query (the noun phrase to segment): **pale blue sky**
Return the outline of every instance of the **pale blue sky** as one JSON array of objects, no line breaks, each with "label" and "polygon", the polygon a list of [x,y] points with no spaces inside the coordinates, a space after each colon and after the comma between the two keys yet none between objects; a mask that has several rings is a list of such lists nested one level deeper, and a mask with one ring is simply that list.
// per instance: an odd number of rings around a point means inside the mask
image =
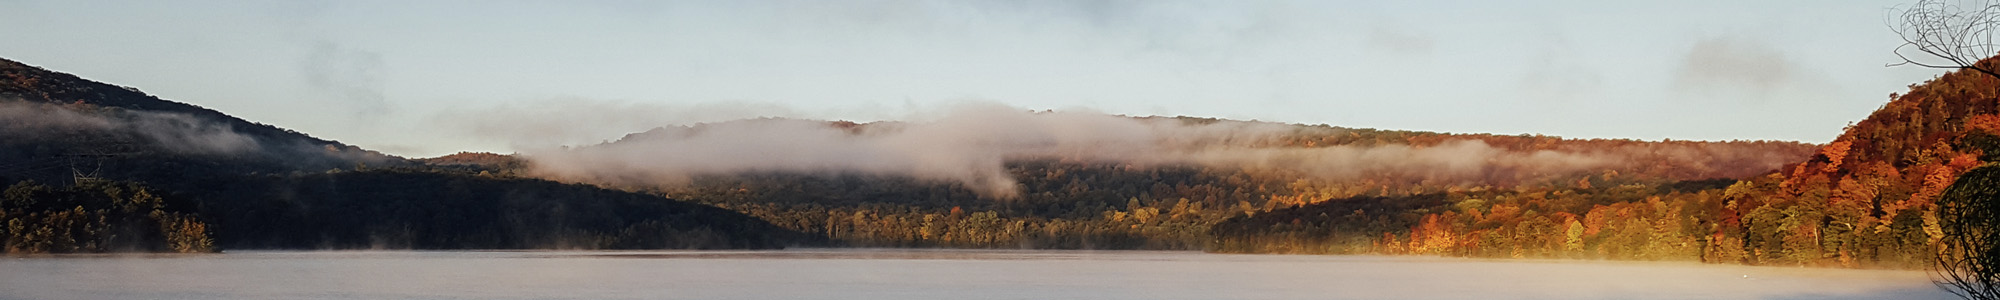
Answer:
[{"label": "pale blue sky", "polygon": [[1131,115],[1187,115],[1392,129],[1649,139],[1773,139],[1823,143],[1885,102],[1888,94],[1942,73],[1938,70],[1888,66],[1898,39],[1884,24],[1887,9],[1907,1],[611,1],[82,1],[0,0],[0,57],[145,90],[159,96],[398,155],[431,156],[463,150],[512,152],[511,144],[595,142],[653,126],[754,116],[865,120],[921,118],[925,111],[968,101],[998,102],[1026,109],[1083,109]]}]

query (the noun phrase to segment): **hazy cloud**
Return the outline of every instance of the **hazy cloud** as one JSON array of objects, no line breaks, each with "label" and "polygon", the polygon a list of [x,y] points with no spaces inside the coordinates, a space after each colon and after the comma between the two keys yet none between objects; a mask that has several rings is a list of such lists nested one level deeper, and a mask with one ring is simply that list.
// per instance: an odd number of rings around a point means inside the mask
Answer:
[{"label": "hazy cloud", "polygon": [[1600,74],[1570,59],[1564,59],[1553,52],[1542,52],[1528,69],[1521,82],[1521,88],[1532,100],[1561,102],[1585,97],[1600,90],[1604,80]]},{"label": "hazy cloud", "polygon": [[777,15],[810,23],[806,30],[823,30],[825,34],[847,36],[868,36],[884,33],[913,35],[946,43],[962,40],[982,41],[1016,34],[1069,37],[1058,40],[1085,44],[1066,45],[1079,51],[1107,49],[1130,55],[1163,55],[1205,63],[1229,60],[1244,49],[1271,42],[1287,42],[1285,32],[1301,27],[1297,23],[1322,22],[1325,16],[1305,16],[1300,13],[1306,10],[1281,2],[1188,2],[1109,0],[1063,1],[920,1],[876,0],[832,3],[815,1],[783,2],[772,6]]},{"label": "hazy cloud", "polygon": [[1676,73],[1675,86],[1680,88],[1737,90],[1761,94],[1783,89],[1794,83],[1799,69],[1779,51],[1761,42],[1735,38],[1709,38],[1698,41],[1686,52]]},{"label": "hazy cloud", "polygon": [[389,103],[385,100],[382,56],[375,52],[345,47],[332,42],[322,41],[315,44],[301,63],[300,70],[309,86],[320,91],[331,94],[344,108],[351,109],[354,115],[360,117],[374,117],[388,113],[390,109]]},{"label": "hazy cloud", "polygon": [[767,117],[802,117],[796,110],[775,104],[742,102],[716,102],[685,105],[673,105],[567,98],[521,103],[508,104],[485,108],[448,111],[432,116],[430,121],[441,128],[478,137],[508,141],[516,148],[526,149],[599,143],[632,133],[667,126]]},{"label": "hazy cloud", "polygon": [[1429,37],[1400,28],[1391,26],[1379,26],[1370,31],[1367,35],[1367,43],[1374,48],[1400,55],[1421,55],[1431,53],[1434,42]]},{"label": "hazy cloud", "polygon": [[1521,80],[1519,87],[1531,101],[1563,102],[1592,96],[1602,89],[1604,82],[1602,74],[1583,64],[1576,56],[1574,44],[1560,30],[1553,28],[1544,28],[1539,43],[1544,46],[1525,67],[1526,71]]}]

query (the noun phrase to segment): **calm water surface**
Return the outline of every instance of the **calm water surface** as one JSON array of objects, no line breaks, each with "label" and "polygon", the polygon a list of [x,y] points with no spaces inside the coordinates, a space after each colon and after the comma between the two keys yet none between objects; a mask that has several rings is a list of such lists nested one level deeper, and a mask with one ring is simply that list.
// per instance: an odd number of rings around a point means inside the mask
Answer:
[{"label": "calm water surface", "polygon": [[834,250],[606,252],[247,252],[201,255],[82,256],[0,258],[0,299],[1952,299],[1929,283],[1925,272],[1701,265],[1690,263],[1656,263],[1459,259],[1412,257],[1252,255],[1130,251]]}]

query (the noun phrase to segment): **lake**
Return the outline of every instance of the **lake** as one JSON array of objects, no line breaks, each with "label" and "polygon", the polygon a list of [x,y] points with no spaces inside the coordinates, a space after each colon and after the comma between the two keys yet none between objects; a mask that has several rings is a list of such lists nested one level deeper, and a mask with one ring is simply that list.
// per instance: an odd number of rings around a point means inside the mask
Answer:
[{"label": "lake", "polygon": [[1741,266],[1674,263],[1537,260],[1493,260],[1391,256],[1248,255],[1145,251],[927,250],[894,249],[811,249],[772,251],[358,251],[240,252],[196,255],[96,255],[0,258],[0,299],[1884,299],[1954,299],[1929,283],[1926,272]]}]

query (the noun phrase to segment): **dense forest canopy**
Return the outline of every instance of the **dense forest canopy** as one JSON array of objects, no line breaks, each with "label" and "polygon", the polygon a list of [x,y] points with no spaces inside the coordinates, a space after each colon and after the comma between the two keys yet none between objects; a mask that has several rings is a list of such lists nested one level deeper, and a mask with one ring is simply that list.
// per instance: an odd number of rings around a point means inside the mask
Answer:
[{"label": "dense forest canopy", "polygon": [[179,252],[205,252],[213,250],[215,246],[206,224],[195,215],[191,203],[179,198],[163,198],[140,184],[87,180],[64,187],[54,187],[30,181],[0,180],[9,184],[0,195],[0,253],[48,253],[126,251]]},{"label": "dense forest canopy", "polygon": [[[2000,111],[1996,111],[1994,78],[1960,70],[1912,87],[1908,93],[1893,95],[1890,102],[1805,159],[1765,175],[1742,178],[1729,186],[1692,191],[1655,192],[1624,200],[1583,205],[1560,205],[1603,192],[1604,187],[1541,191],[1523,189],[1501,194],[1447,193],[1432,207],[1401,210],[1363,209],[1382,199],[1354,198],[1271,212],[1264,216],[1239,219],[1218,227],[1219,250],[1252,252],[1413,253],[1507,257],[1581,257],[1692,260],[1726,263],[1919,268],[1930,264],[1943,237],[1936,202],[1957,184],[1986,184],[1990,179],[1959,181],[1959,175],[1994,161],[2000,151]],[[1637,184],[1636,190],[1657,189]]]}]

